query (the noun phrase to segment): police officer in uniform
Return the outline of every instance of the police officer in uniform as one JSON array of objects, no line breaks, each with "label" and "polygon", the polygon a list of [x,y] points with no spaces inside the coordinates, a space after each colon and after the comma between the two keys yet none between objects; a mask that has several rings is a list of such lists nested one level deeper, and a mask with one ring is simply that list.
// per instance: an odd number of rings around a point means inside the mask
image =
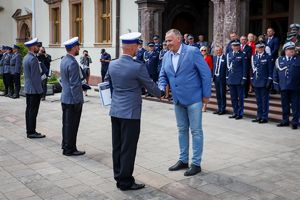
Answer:
[{"label": "police officer in uniform", "polygon": [[189,46],[193,46],[199,48],[200,48],[194,41],[194,36],[190,34],[188,37],[188,44]]},{"label": "police officer in uniform", "polygon": [[138,43],[138,47],[136,56],[136,60],[140,61],[145,63],[144,58],[144,53],[147,51],[145,50],[147,49],[143,48],[143,40],[140,39]]},{"label": "police officer in uniform", "polygon": [[46,137],[43,134],[36,132],[36,120],[38,113],[42,93],[43,93],[41,76],[42,70],[38,60],[36,56],[39,51],[38,43],[38,39],[36,38],[24,43],[27,48],[28,48],[28,52],[23,61],[25,82],[24,87],[24,91],[26,95],[26,113],[25,117],[26,119],[26,123],[27,137],[32,139],[35,138],[42,138]]},{"label": "police officer in uniform", "polygon": [[6,97],[10,97],[12,98],[14,93],[13,80],[13,76],[11,74],[10,60],[11,60],[13,54],[12,52],[12,48],[8,46],[6,46],[6,51],[2,59],[3,71],[3,80],[5,88],[5,90],[4,94]]},{"label": "police officer in uniform", "polygon": [[146,64],[147,69],[150,77],[154,82],[157,82],[158,78],[158,73],[157,73],[159,58],[159,52],[155,50],[155,44],[153,42],[149,42],[148,45],[149,50],[144,53],[144,60]]},{"label": "police officer in uniform", "polygon": [[295,43],[295,50],[297,55],[300,55],[300,38],[299,38],[297,33],[295,32],[288,32],[287,35],[286,42],[291,42]]},{"label": "police officer in uniform", "polygon": [[20,48],[20,47],[16,45],[14,45],[13,49],[14,53],[10,61],[11,70],[12,80],[13,78],[14,89],[14,93],[13,97],[14,99],[19,98],[20,86],[20,76],[22,69],[22,57],[20,53],[19,54]]},{"label": "police officer in uniform", "polygon": [[227,85],[229,85],[230,91],[231,100],[234,114],[229,117],[238,120],[243,118],[244,106],[244,89],[247,77],[247,58],[245,53],[240,50],[240,41],[238,40],[233,40],[231,43],[232,51],[228,52],[226,57],[227,63]]},{"label": "police officer in uniform", "polygon": [[106,81],[111,83],[112,91],[112,99],[110,112],[112,127],[112,140],[113,150],[112,148],[113,163],[114,179],[117,181],[116,186],[122,190],[136,190],[144,188],[145,184],[137,184],[132,174],[134,170],[134,166],[137,146],[140,132],[140,122],[142,102],[141,95],[141,87],[145,87],[148,91],[150,93],[159,98],[164,95],[150,78],[145,67],[144,63],[133,59],[137,51],[138,39],[142,33],[134,32],[132,33],[125,34],[120,37],[122,43],[123,55],[118,59],[111,62],[105,80]]},{"label": "police officer in uniform", "polygon": [[83,77],[81,69],[75,57],[79,55],[79,51],[80,49],[79,45],[78,37],[75,37],[63,43],[68,54],[62,59],[60,66],[61,78],[62,92],[61,97],[62,113],[63,111],[62,122],[63,126],[62,131],[62,143],[63,155],[68,156],[78,156],[86,154],[84,151],[78,151],[76,144],[77,134],[79,126],[82,110],[82,106],[84,101],[83,98],[82,81]]},{"label": "police officer in uniform", "polygon": [[[6,46],[3,45],[0,51],[0,75],[3,75],[3,67],[4,69],[3,64],[3,60],[4,56],[6,53]],[[0,96],[5,95],[7,94],[4,93]],[[3,80],[4,82],[4,78],[3,76]]]},{"label": "police officer in uniform", "polygon": [[251,57],[252,70],[251,73],[251,80],[254,90],[256,96],[257,110],[257,114],[256,119],[252,120],[252,122],[265,123],[269,122],[268,121],[269,103],[269,90],[271,87],[272,80],[273,74],[273,66],[271,58],[265,51],[265,43],[263,42],[260,42],[256,43],[256,54]]},{"label": "police officer in uniform", "polygon": [[217,101],[218,106],[218,110],[213,113],[216,114],[222,115],[226,113],[226,82],[227,64],[226,57],[223,53],[223,51],[222,47],[218,46],[216,47],[215,48],[215,53],[217,55],[213,57],[213,80],[215,85]]},{"label": "police officer in uniform", "polygon": [[164,55],[168,50],[166,42],[164,40],[163,44],[163,48],[160,52],[159,55],[159,59],[158,70],[157,71],[159,75],[162,66],[162,62]]},{"label": "police officer in uniform", "polygon": [[275,69],[273,75],[274,85],[275,89],[279,90],[281,94],[282,116],[282,121],[276,126],[280,127],[289,126],[290,122],[289,121],[290,107],[292,110],[292,119],[291,123],[292,125],[292,129],[297,129],[299,122],[299,111],[300,85],[300,57],[295,55],[295,44],[292,42],[288,42],[284,44],[283,48],[285,52],[285,56],[279,57],[276,61]]},{"label": "police officer in uniform", "polygon": [[153,39],[155,49],[154,47],[155,52],[156,51],[159,53],[162,49],[162,43],[160,41],[160,37],[158,35],[154,35],[152,39]]}]

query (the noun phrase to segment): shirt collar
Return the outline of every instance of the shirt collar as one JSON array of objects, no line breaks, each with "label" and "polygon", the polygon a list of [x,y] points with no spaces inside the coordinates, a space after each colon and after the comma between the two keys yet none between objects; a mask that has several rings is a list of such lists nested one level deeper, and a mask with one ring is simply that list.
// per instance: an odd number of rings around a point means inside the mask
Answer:
[{"label": "shirt collar", "polygon": [[131,55],[127,54],[124,54],[122,55],[128,57],[133,58]]},{"label": "shirt collar", "polygon": [[74,58],[76,57],[71,54],[69,52],[68,55]]},{"label": "shirt collar", "polygon": [[173,55],[178,55],[176,54],[180,55],[181,53],[182,48],[182,44],[181,43],[180,47],[176,53],[175,54],[172,50],[171,53]]}]

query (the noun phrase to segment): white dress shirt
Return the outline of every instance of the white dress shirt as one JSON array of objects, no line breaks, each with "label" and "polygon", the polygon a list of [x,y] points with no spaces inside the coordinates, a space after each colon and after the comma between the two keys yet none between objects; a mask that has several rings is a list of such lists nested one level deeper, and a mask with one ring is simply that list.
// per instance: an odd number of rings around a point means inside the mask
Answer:
[{"label": "white dress shirt", "polygon": [[181,43],[180,47],[176,53],[175,53],[171,51],[171,55],[173,67],[175,72],[177,71],[179,58],[181,53],[182,45]]}]

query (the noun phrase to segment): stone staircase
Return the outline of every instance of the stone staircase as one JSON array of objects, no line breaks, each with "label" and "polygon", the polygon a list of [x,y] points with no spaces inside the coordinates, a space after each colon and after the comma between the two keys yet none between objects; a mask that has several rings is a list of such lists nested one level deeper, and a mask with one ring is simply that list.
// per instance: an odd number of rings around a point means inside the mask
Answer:
[{"label": "stone staircase", "polygon": [[[282,117],[281,112],[281,106],[280,95],[278,94],[271,94],[270,97],[269,118],[270,121],[278,122],[280,121]],[[244,103],[244,112],[245,116],[252,118],[255,118],[257,110],[255,94],[253,93],[249,93],[248,98],[245,98]],[[215,89],[213,86],[212,91],[212,95],[210,99],[210,101],[207,107],[208,111],[209,110],[215,111],[217,108],[217,102]],[[226,109],[229,114],[233,113],[232,112],[232,107],[230,95],[228,90],[226,97],[227,97],[227,107]],[[160,101],[156,98],[152,97],[142,97],[145,99],[155,101]],[[162,98],[161,102],[171,104],[172,102]]]}]

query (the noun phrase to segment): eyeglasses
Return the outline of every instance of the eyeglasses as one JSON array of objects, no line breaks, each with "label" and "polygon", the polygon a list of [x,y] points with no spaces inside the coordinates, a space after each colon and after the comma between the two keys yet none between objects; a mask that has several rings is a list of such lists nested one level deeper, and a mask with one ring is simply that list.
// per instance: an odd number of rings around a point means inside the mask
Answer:
[{"label": "eyeglasses", "polygon": [[203,50],[205,49],[201,50],[202,53],[202,51],[206,52],[208,50]]}]

